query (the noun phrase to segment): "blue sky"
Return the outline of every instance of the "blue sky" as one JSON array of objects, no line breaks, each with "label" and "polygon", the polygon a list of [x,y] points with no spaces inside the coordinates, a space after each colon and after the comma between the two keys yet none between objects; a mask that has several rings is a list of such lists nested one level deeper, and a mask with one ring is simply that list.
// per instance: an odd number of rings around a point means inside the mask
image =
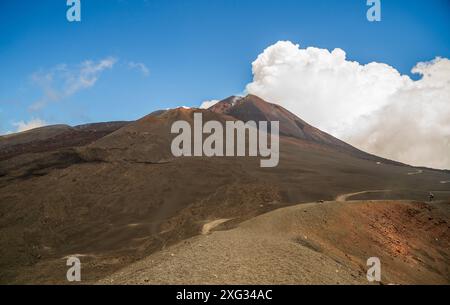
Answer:
[{"label": "blue sky", "polygon": [[[280,40],[289,40],[303,47],[312,46],[331,49],[338,47],[346,51],[348,58],[364,64],[374,61],[387,63],[406,75],[417,62],[431,60],[437,56],[450,58],[450,2],[446,0],[416,1],[382,0],[382,22],[369,23],[366,18],[366,0],[204,0],[82,0],[82,22],[70,24],[66,18],[66,0],[1,0],[0,5],[0,133],[17,130],[17,122],[25,122],[38,118],[50,124],[63,123],[72,125],[100,121],[137,119],[157,109],[179,106],[197,106],[203,101],[241,93],[252,79],[251,64],[264,49]],[[79,79],[80,71],[87,73],[89,83],[70,89],[68,82]],[[50,100],[48,87],[61,91]],[[42,102],[40,107],[32,107]]]}]

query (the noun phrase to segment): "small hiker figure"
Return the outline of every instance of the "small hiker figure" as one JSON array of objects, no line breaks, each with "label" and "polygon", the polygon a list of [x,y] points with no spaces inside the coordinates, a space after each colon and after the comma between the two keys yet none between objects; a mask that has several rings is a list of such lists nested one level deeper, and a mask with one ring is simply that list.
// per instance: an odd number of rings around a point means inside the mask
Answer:
[{"label": "small hiker figure", "polygon": [[429,200],[431,203],[434,199],[434,194],[430,192],[429,195]]}]

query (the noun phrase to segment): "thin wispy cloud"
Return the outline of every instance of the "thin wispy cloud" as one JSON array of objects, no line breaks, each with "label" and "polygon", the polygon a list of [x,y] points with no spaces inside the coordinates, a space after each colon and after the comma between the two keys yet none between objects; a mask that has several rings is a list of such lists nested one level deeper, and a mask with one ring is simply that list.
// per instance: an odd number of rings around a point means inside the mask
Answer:
[{"label": "thin wispy cloud", "polygon": [[139,71],[143,74],[142,75],[146,77],[149,76],[150,72],[149,68],[143,63],[141,62],[134,62],[132,61],[128,63],[128,68],[130,69],[134,69]]},{"label": "thin wispy cloud", "polygon": [[31,111],[36,111],[41,109],[46,106],[49,102],[56,102],[72,96],[78,92],[92,87],[96,84],[102,73],[106,70],[112,69],[117,61],[117,59],[113,57],[108,57],[99,61],[87,60],[75,66],[71,66],[64,64],[60,64],[48,70],[43,70],[33,73],[31,77],[32,82],[42,90],[42,97],[28,108]]},{"label": "thin wispy cloud", "polygon": [[207,109],[211,107],[219,102],[219,100],[206,100],[208,101],[204,101],[200,106],[201,109]]},{"label": "thin wispy cloud", "polygon": [[42,127],[48,125],[45,121],[38,118],[34,118],[29,121],[24,121],[14,122],[12,125],[16,127],[16,131],[14,132],[22,132],[36,128]]}]

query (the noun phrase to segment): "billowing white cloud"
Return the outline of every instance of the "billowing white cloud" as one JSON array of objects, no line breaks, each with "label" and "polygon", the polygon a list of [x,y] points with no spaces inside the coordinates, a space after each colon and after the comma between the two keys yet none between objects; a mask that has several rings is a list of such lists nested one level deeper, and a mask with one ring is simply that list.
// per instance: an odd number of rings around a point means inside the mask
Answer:
[{"label": "billowing white cloud", "polygon": [[43,95],[40,99],[29,107],[32,112],[40,109],[47,105],[47,103],[61,100],[69,97],[80,91],[94,86],[103,71],[112,68],[117,61],[114,57],[109,57],[96,62],[88,60],[83,62],[75,67],[71,67],[65,64],[58,65],[47,71],[41,71],[34,73],[31,78],[34,84],[41,88]]},{"label": "billowing white cloud", "polygon": [[35,119],[31,119],[29,122],[21,121],[13,123],[13,127],[14,126],[17,128],[15,132],[21,132],[29,130],[40,127],[46,126],[47,124],[46,122],[40,119],[36,118]]},{"label": "billowing white cloud", "polygon": [[[421,75],[421,79],[401,88],[387,99],[387,105],[358,119],[354,129],[349,131],[344,137],[351,143],[368,151],[372,152],[411,164],[427,166],[437,168],[450,169],[450,60],[438,58],[430,62],[418,64],[412,71]],[[360,130],[355,128],[360,126]]]},{"label": "billowing white cloud", "polygon": [[211,107],[220,101],[218,100],[207,100],[209,101],[204,101],[200,106],[201,109],[207,109]]},{"label": "billowing white cloud", "polygon": [[259,96],[268,101],[279,104],[314,125],[368,152],[410,164],[440,168],[450,168],[450,60],[440,57],[428,63],[418,63],[411,72],[423,75],[420,80],[415,81],[385,63],[371,63],[364,65],[346,59],[346,54],[341,48],[331,51],[311,47],[303,49],[289,41],[280,41],[264,50],[252,64],[254,79],[246,88],[247,92]]},{"label": "billowing white cloud", "polygon": [[145,77],[149,76],[150,72],[149,68],[143,63],[139,62],[129,62],[128,65],[129,68],[132,69],[136,69],[140,71]]}]

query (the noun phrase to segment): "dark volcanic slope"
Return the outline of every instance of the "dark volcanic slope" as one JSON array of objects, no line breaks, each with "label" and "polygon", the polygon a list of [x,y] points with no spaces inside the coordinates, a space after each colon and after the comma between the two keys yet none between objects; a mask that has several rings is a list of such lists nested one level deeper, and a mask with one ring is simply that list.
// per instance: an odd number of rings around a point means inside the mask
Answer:
[{"label": "dark volcanic slope", "polygon": [[[192,121],[194,111],[203,111],[204,120],[229,120],[234,118],[223,113],[206,110],[180,108],[147,116],[106,135],[86,146],[68,147],[47,152],[21,154],[0,162],[0,283],[65,283],[66,266],[64,256],[79,254],[82,261],[84,282],[93,282],[143,257],[186,238],[199,234],[204,223],[215,219],[232,218],[238,222],[284,206],[319,200],[333,200],[337,195],[368,190],[391,190],[377,195],[389,199],[408,199],[425,200],[430,189],[434,192],[438,201],[450,198],[450,185],[440,182],[450,180],[450,173],[425,169],[418,174],[416,169],[408,166],[379,162],[350,153],[315,129],[310,132],[306,125],[303,130],[307,137],[282,136],[280,140],[280,164],[274,168],[260,168],[259,158],[173,158],[170,153],[171,135],[169,131],[172,122],[182,119]],[[273,106],[259,100],[258,117],[248,119],[258,120],[262,116],[269,118],[287,114],[281,107],[275,113],[271,110]],[[289,133],[295,129],[288,119]],[[250,105],[244,106],[254,110],[250,96]]]},{"label": "dark volcanic slope", "polygon": [[65,125],[55,125],[43,127],[19,133],[4,136],[0,136],[0,160],[4,160],[16,156],[27,153],[34,153],[52,151],[62,148],[81,146],[88,144],[128,124],[128,122],[107,122],[105,123],[99,123],[89,124],[72,127]]},{"label": "dark volcanic slope", "polygon": [[230,97],[212,106],[210,110],[214,112],[227,114],[243,121],[247,121],[251,120],[258,121],[280,121],[280,134],[286,136],[293,137],[299,139],[330,145],[337,147],[344,147],[350,149],[349,145],[315,128],[280,106],[266,102],[258,97],[253,95],[249,95],[245,97]]},{"label": "dark volcanic slope", "polygon": [[246,284],[368,284],[366,274],[368,257],[378,257],[382,263],[381,284],[448,284],[450,280],[450,236],[448,232],[448,220],[450,216],[450,203],[421,203],[406,201],[353,201],[345,202],[308,203],[280,209],[258,216],[226,230],[227,224],[233,221],[222,220],[222,226],[157,252],[101,281],[104,284],[213,284],[217,285]]},{"label": "dark volcanic slope", "polygon": [[332,149],[351,154],[360,158],[394,164],[401,164],[398,162],[384,159],[364,152],[324,132],[310,125],[295,115],[279,105],[269,103],[254,95],[249,95],[242,97],[233,96],[221,101],[209,108],[213,112],[226,114],[244,122],[252,120],[255,121],[280,121],[280,135],[290,137],[331,147]]}]

